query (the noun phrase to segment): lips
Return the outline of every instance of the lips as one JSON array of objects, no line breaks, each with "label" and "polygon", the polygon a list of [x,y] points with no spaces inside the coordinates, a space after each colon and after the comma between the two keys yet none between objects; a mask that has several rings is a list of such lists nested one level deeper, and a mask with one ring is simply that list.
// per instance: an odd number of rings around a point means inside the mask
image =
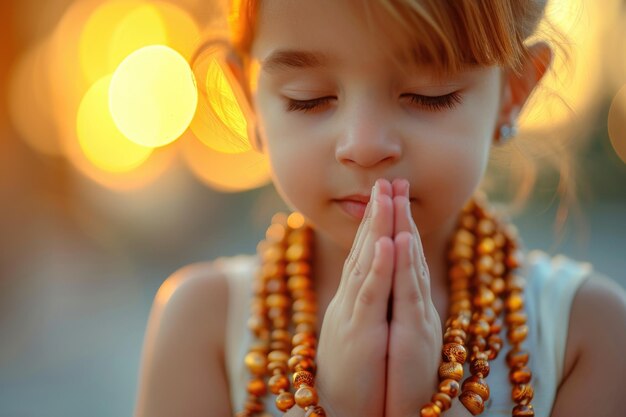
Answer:
[{"label": "lips", "polygon": [[341,210],[348,215],[360,221],[364,216],[367,205],[370,199],[369,195],[351,195],[335,200]]}]

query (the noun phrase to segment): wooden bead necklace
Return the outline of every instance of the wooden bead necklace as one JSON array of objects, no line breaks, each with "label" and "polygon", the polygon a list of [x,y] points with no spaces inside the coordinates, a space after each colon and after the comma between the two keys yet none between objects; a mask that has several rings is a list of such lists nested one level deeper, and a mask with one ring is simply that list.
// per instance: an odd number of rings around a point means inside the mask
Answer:
[{"label": "wooden bead necklace", "polygon": [[[520,347],[528,333],[523,297],[524,279],[514,273],[521,261],[514,229],[497,221],[484,202],[475,198],[464,207],[450,245],[448,275],[450,291],[449,317],[446,321],[437,391],[420,411],[421,417],[437,417],[450,408],[455,397],[474,415],[482,413],[490,394],[486,379],[490,370],[489,362],[497,357],[504,344],[500,336],[503,316],[507,329],[507,339],[512,348],[506,355],[514,405],[512,412],[513,417],[534,416],[532,404],[533,389],[530,383],[532,374],[528,367],[529,353]],[[319,404],[315,387],[317,330],[317,306],[311,274],[311,265],[313,232],[299,213],[288,215],[280,213],[274,216],[265,238],[257,247],[262,264],[255,278],[248,327],[254,336],[254,340],[244,361],[251,375],[247,387],[248,396],[239,417],[269,417],[262,400],[268,389],[276,395],[275,404],[284,413],[296,404],[305,410],[305,417],[323,417],[327,414]],[[463,365],[469,356],[471,376],[461,383],[464,374]],[[293,385],[295,394],[289,389]]]}]

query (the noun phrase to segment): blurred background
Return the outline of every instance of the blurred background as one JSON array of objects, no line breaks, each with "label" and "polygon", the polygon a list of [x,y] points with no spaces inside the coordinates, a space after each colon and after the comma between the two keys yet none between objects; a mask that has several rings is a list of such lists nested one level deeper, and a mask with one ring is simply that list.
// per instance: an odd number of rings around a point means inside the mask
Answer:
[{"label": "blurred background", "polygon": [[[273,213],[285,207],[269,184],[268,163],[245,143],[245,126],[220,66],[219,50],[190,66],[200,40],[227,33],[226,0],[174,0],[168,1],[120,0],[3,0],[0,4],[0,282],[0,417],[128,416],[132,413],[144,330],[153,297],[166,277],[184,264],[253,251]],[[566,220],[554,195],[564,186],[555,169],[539,169],[537,185],[524,209],[514,219],[527,246],[592,262],[596,268],[626,286],[626,53],[626,4],[621,0],[553,0],[548,12],[553,24],[566,36],[571,61],[554,64],[562,70],[536,98],[536,109],[523,115],[521,136],[565,144],[574,152],[578,208]],[[510,198],[506,183],[495,181],[493,196]],[[499,162],[491,170],[501,174],[506,163]]]}]

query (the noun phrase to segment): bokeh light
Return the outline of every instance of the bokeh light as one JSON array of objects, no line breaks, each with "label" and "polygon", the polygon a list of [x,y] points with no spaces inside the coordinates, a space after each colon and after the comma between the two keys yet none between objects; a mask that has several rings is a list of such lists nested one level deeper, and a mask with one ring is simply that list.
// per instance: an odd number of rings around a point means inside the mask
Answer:
[{"label": "bokeh light", "polygon": [[[542,83],[542,87],[534,94],[521,117],[521,124],[524,128],[555,131],[570,128],[580,129],[583,119],[594,116],[592,111],[602,97],[603,85],[602,47],[607,41],[607,28],[613,27],[619,17],[619,0],[607,0],[602,2],[578,0],[556,0],[548,2],[546,14],[553,26],[567,38],[556,42],[562,42],[570,57],[556,55],[552,65],[555,70],[550,71]],[[543,25],[542,32],[553,33],[549,25]],[[579,122],[573,123],[574,117]]]},{"label": "bokeh light", "polygon": [[[92,83],[111,73],[122,60],[110,62],[110,52],[114,47],[113,37],[121,21],[135,9],[146,2],[139,0],[114,0],[102,4],[91,14],[85,23],[79,41],[79,49],[81,68],[88,82]],[[140,47],[150,44],[145,42],[164,43],[166,39],[162,25],[157,17],[137,29],[138,34],[148,32],[140,41],[131,36],[121,39],[117,39],[118,43],[123,42],[131,48],[130,52]],[[160,28],[160,33],[155,34]]]},{"label": "bokeh light", "polygon": [[142,164],[152,153],[153,148],[138,145],[128,140],[116,127],[109,111],[109,88],[112,76],[107,76],[95,83],[85,95],[78,110],[77,121],[77,133],[80,146],[88,159],[96,166],[105,171],[116,172],[126,172],[132,170]]},{"label": "bokeh light", "polygon": [[164,2],[152,1],[136,7],[127,14],[116,24],[108,54],[109,62],[114,70],[128,55],[145,46],[154,45],[166,45],[180,53],[188,61],[200,41],[200,30],[196,21],[185,11],[173,4]]},{"label": "bokeh light", "polygon": [[618,92],[612,101],[609,111],[608,118],[608,132],[611,143],[615,152],[620,158],[624,162],[626,163],[626,83]]},{"label": "bokeh light", "polygon": [[129,55],[119,66],[113,75],[110,88],[110,110],[117,127],[125,136],[134,142],[143,146],[156,147],[167,145],[182,135],[189,125],[196,111],[198,96],[194,76],[186,60],[177,52],[169,47],[155,45],[142,48]]},{"label": "bokeh light", "polygon": [[186,138],[181,144],[183,157],[196,177],[209,186],[219,191],[230,192],[244,191],[262,186],[268,183],[270,179],[270,167],[266,156],[253,150],[246,152],[234,154],[221,153],[210,148],[195,138]]}]

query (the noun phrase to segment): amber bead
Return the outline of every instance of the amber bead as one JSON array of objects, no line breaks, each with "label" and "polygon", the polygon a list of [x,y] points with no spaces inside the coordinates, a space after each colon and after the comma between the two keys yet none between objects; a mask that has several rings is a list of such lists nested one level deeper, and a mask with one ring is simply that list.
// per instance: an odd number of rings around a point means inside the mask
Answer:
[{"label": "amber bead", "polygon": [[519,292],[523,291],[526,285],[526,281],[525,280],[522,276],[516,275],[511,275],[507,280],[506,285],[507,291],[512,292]]},{"label": "amber bead", "polygon": [[515,417],[534,417],[534,410],[532,406],[533,405],[525,405],[522,404],[515,406],[512,411],[512,416]]},{"label": "amber bead", "polygon": [[472,259],[473,255],[473,250],[471,246],[459,242],[454,244],[449,253],[449,260],[454,261],[464,259],[468,259],[466,260]]},{"label": "amber bead", "polygon": [[252,342],[249,351],[259,352],[263,354],[266,355],[269,351],[270,344],[266,341],[262,340],[256,340]]},{"label": "amber bead", "polygon": [[443,342],[446,343],[455,343],[464,345],[465,343],[465,339],[464,339],[459,336],[444,336],[444,338]]},{"label": "amber bead", "polygon": [[317,317],[315,314],[302,312],[295,312],[292,317],[292,319],[295,324],[308,323],[314,325],[317,321]]},{"label": "amber bead", "polygon": [[326,417],[326,414],[323,408],[319,406],[312,406],[307,409],[305,413],[305,417]]},{"label": "amber bead", "polygon": [[462,311],[471,309],[471,301],[468,299],[461,299],[463,300],[459,300],[452,303],[451,304],[449,309],[452,314],[456,314]]},{"label": "amber bead", "polygon": [[471,246],[474,245],[476,239],[473,233],[472,233],[465,229],[459,229],[454,235],[453,239],[455,242],[459,242],[463,244]]},{"label": "amber bead", "polygon": [[263,411],[265,407],[263,403],[263,402],[258,399],[254,398],[248,398],[246,401],[244,406],[246,410],[251,412],[253,414],[258,413]]},{"label": "amber bead", "polygon": [[[275,278],[267,281],[266,286],[266,288],[267,292],[272,293],[285,293],[288,289],[286,282],[281,278]],[[268,301],[268,305],[270,305],[269,303]]]},{"label": "amber bead", "polygon": [[475,227],[477,222],[476,218],[472,215],[468,214],[469,215],[463,215],[460,220],[460,223],[463,228],[471,230]]},{"label": "amber bead", "polygon": [[291,294],[293,300],[304,300],[312,302],[316,302],[316,298],[315,294],[313,290],[309,288],[306,288],[302,289],[297,289],[292,291]]},{"label": "amber bead", "polygon": [[485,350],[487,345],[486,340],[484,337],[480,336],[475,336],[470,342],[468,345],[472,351],[483,351]]},{"label": "amber bead", "polygon": [[529,329],[527,325],[521,325],[510,328],[507,332],[507,338],[511,344],[515,344],[519,343],[525,340],[528,334]]},{"label": "amber bead", "polygon": [[505,318],[505,322],[510,326],[515,325],[521,325],[526,324],[527,320],[527,316],[525,312],[521,311],[515,311],[517,312],[513,312],[506,314]]},{"label": "amber bead", "polygon": [[461,363],[465,362],[467,356],[467,352],[464,346],[460,344],[456,343],[446,343],[442,348],[442,359],[447,362],[452,362],[452,361]]},{"label": "amber bead", "polygon": [[462,393],[459,398],[462,403],[469,412],[473,415],[478,415],[484,411],[484,401],[480,395],[472,391],[467,390]]},{"label": "amber bead", "polygon": [[288,288],[292,291],[306,289],[308,289],[312,287],[311,279],[307,276],[301,275],[292,275],[288,280],[287,285],[288,283]]},{"label": "amber bead", "polygon": [[289,331],[281,329],[277,329],[272,331],[271,336],[273,340],[278,341],[284,341],[290,343],[291,343],[291,335]]},{"label": "amber bead", "polygon": [[285,412],[291,408],[295,403],[294,395],[290,392],[282,392],[276,397],[275,402],[278,409],[284,412]]},{"label": "amber bead", "polygon": [[288,342],[282,341],[275,341],[271,342],[270,347],[272,350],[276,350],[289,351],[292,345]]},{"label": "amber bead", "polygon": [[493,279],[492,273],[488,273],[483,271],[484,272],[479,272],[476,274],[474,286],[489,286]]},{"label": "amber bead", "polygon": [[265,382],[260,378],[252,378],[247,384],[247,392],[258,397],[260,397],[266,394],[267,390],[267,388]]},{"label": "amber bead", "polygon": [[302,322],[304,323],[297,324],[295,328],[295,332],[314,332],[316,331],[316,327],[314,324],[306,322]]},{"label": "amber bead", "polygon": [[470,365],[470,372],[474,375],[482,375],[483,378],[486,378],[489,374],[490,370],[490,366],[488,361],[482,359],[478,359],[473,361],[472,361]]},{"label": "amber bead", "polygon": [[444,336],[444,337],[453,336],[457,336],[463,339],[466,339],[467,337],[467,333],[463,330],[459,328],[455,329],[451,329],[447,331],[446,332]]},{"label": "amber bead", "polygon": [[490,326],[488,322],[487,324],[487,321],[481,319],[476,321],[471,324],[470,325],[469,329],[470,333],[477,336],[486,337],[490,334]]},{"label": "amber bead", "polygon": [[317,311],[317,304],[309,300],[300,299],[293,302],[293,311],[297,312],[312,313],[316,313]]},{"label": "amber bead", "polygon": [[463,367],[461,363],[455,362],[445,362],[440,365],[439,370],[439,379],[453,379],[459,381],[463,376]]},{"label": "amber bead", "polygon": [[294,372],[292,379],[293,379],[293,384],[294,388],[298,388],[302,385],[313,386],[314,384],[314,376],[312,373],[305,371]]},{"label": "amber bead", "polygon": [[292,344],[293,346],[302,345],[311,347],[315,348],[316,346],[316,339],[314,334],[312,333],[302,332],[304,333],[298,333],[293,336],[292,340]]},{"label": "amber bead", "polygon": [[496,247],[495,243],[493,239],[486,237],[488,238],[483,238],[480,242],[477,249],[478,253],[482,255],[489,254],[493,253]]},{"label": "amber bead", "polygon": [[494,221],[488,218],[482,218],[478,223],[476,227],[476,230],[479,235],[483,236],[492,235],[495,231],[495,226]]},{"label": "amber bead", "polygon": [[[496,294],[501,294],[505,289],[506,285],[504,279],[498,277],[494,278],[490,285],[490,289]],[[497,277],[498,276],[501,274],[496,274],[494,270],[494,275],[495,273]],[[495,270],[495,265],[494,268]]]},{"label": "amber bead", "polygon": [[311,268],[308,262],[300,261],[293,262],[289,262],[286,266],[286,272],[289,276],[300,275],[306,275],[306,276],[310,275]]},{"label": "amber bead", "polygon": [[529,368],[525,366],[519,368],[514,368],[510,370],[509,377],[511,383],[516,384],[527,384],[532,379],[532,374]]},{"label": "amber bead", "polygon": [[522,404],[528,404],[532,399],[534,395],[534,390],[530,384],[515,384],[512,390],[512,399],[516,402]]},{"label": "amber bead", "polygon": [[462,391],[471,391],[477,394],[481,397],[483,401],[487,401],[489,399],[490,391],[488,385],[484,379],[474,375],[468,378],[463,382],[462,387]]},{"label": "amber bead", "polygon": [[316,353],[315,349],[304,345],[298,345],[293,348],[291,352],[291,356],[299,355],[310,358],[314,358],[316,354]]},{"label": "amber bead", "polygon": [[250,372],[254,375],[264,375],[266,371],[267,361],[266,356],[258,352],[249,352],[245,357],[244,362]]},{"label": "amber bead", "polygon": [[471,293],[469,290],[465,289],[466,290],[460,290],[453,292],[450,296],[450,302],[453,303],[457,302],[461,300],[467,300],[471,297]]},{"label": "amber bead", "polygon": [[460,390],[460,385],[457,380],[451,379],[445,379],[440,382],[438,387],[438,391],[448,395],[452,398],[454,398],[459,394]]},{"label": "amber bead", "polygon": [[449,395],[441,392],[437,392],[432,396],[431,401],[431,402],[439,407],[442,411],[446,411],[447,410],[451,407],[452,401],[452,397]]},{"label": "amber bead", "polygon": [[287,376],[283,374],[277,374],[269,378],[268,384],[269,388],[272,393],[277,395],[281,392],[289,389],[289,380]]},{"label": "amber bead", "polygon": [[269,278],[274,277],[280,277],[284,275],[285,267],[283,263],[270,263],[262,266],[261,271],[262,276]]},{"label": "amber bead", "polygon": [[491,273],[496,277],[502,276],[506,272],[506,268],[505,264],[495,257],[499,253],[495,253],[497,254],[494,254],[494,263],[491,269]]},{"label": "amber bead", "polygon": [[276,328],[285,329],[288,327],[289,323],[289,319],[286,315],[282,315],[272,319],[272,325]]},{"label": "amber bead", "polygon": [[315,374],[316,367],[315,363],[313,359],[304,357],[299,355],[297,355],[290,358],[288,362],[288,365],[291,371],[306,371]]},{"label": "amber bead", "polygon": [[278,372],[284,374],[286,374],[288,370],[288,367],[286,363],[281,361],[276,361],[272,362],[269,362],[267,366],[267,370],[268,370],[270,374],[274,374]]},{"label": "amber bead", "polygon": [[478,260],[476,263],[476,268],[477,272],[482,272],[487,273],[491,272],[495,262],[492,256],[488,255],[482,255]]},{"label": "amber bead", "polygon": [[267,320],[265,318],[257,316],[252,316],[248,319],[247,323],[248,329],[256,335],[259,335],[263,330],[267,329],[269,324]]},{"label": "amber bead", "polygon": [[318,396],[314,387],[302,385],[295,393],[295,398],[296,404],[302,408],[305,408],[312,405],[316,405],[318,401]]},{"label": "amber bead", "polygon": [[423,417],[437,417],[441,416],[441,408],[437,405],[433,403],[430,403],[426,405],[420,410],[420,416]]},{"label": "amber bead", "polygon": [[504,303],[502,299],[500,298],[496,298],[493,302],[491,306],[491,307],[498,316],[502,311],[504,307]]},{"label": "amber bead", "polygon": [[277,361],[282,362],[286,362],[289,360],[289,356],[286,352],[279,350],[274,350],[269,353],[267,357],[270,362],[275,362]]},{"label": "amber bead", "polygon": [[490,328],[490,332],[493,336],[493,334],[499,334],[502,329],[502,324],[500,320],[496,320],[492,323],[491,324]]},{"label": "amber bead", "polygon": [[528,351],[518,348],[514,348],[507,353],[506,358],[507,363],[510,368],[518,367],[522,367],[527,364],[529,359],[529,355]]}]

